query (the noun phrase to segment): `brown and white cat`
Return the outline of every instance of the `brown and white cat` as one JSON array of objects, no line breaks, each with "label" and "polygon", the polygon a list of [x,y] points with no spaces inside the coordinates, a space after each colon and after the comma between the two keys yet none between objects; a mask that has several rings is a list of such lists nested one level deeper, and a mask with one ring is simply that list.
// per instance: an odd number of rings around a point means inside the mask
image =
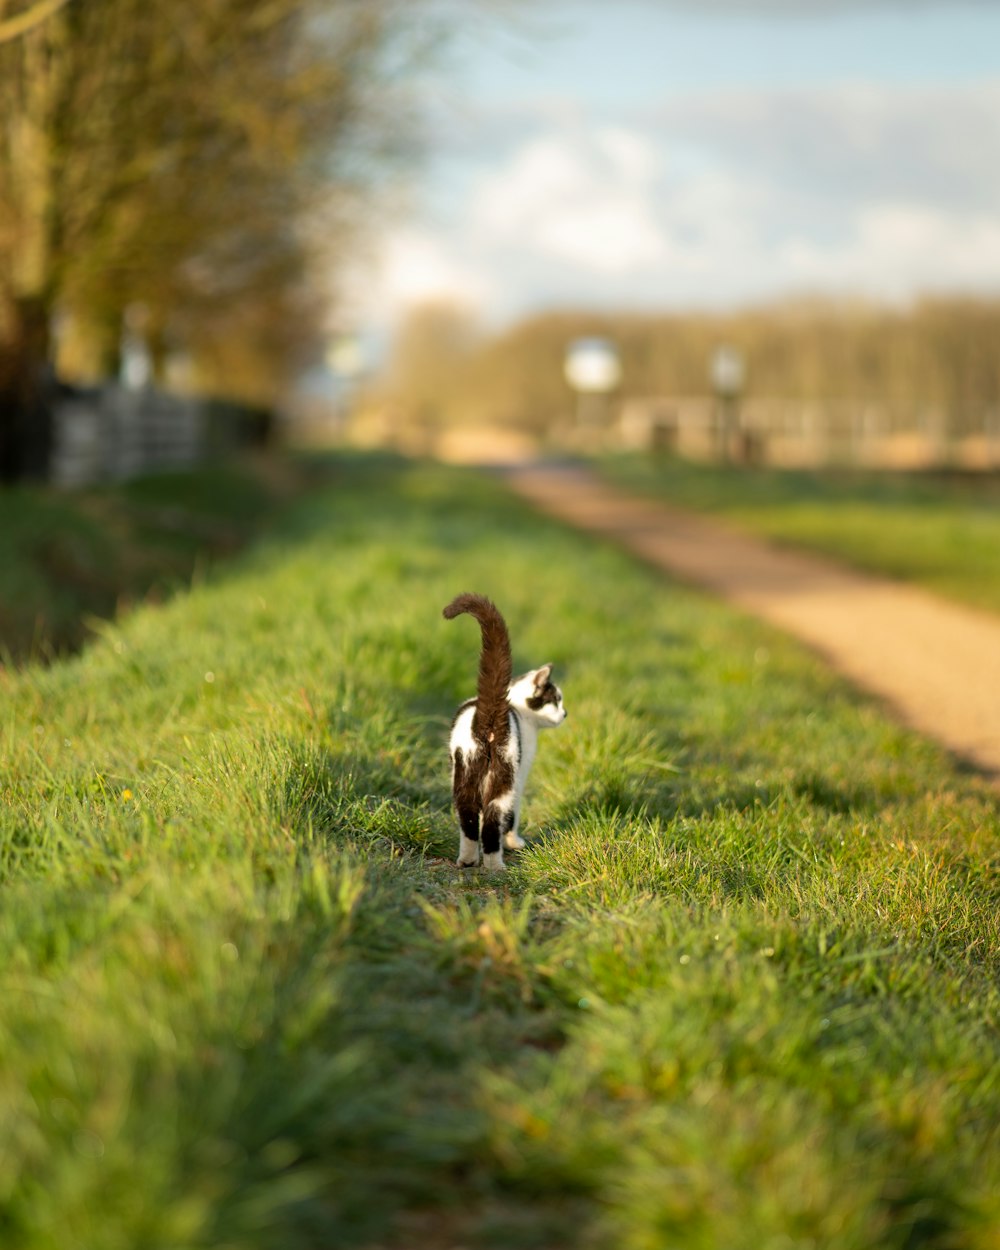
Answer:
[{"label": "brown and white cat", "polygon": [[481,841],[483,861],[488,869],[503,869],[503,848],[518,849],[525,845],[518,832],[521,800],[537,747],[538,730],[559,725],[567,717],[560,690],[551,680],[551,663],[512,680],[512,662],[509,634],[501,613],[487,597],[467,592],[456,597],[442,612],[447,620],[468,613],[480,624],[482,642],[479,666],[477,696],[460,705],[452,724],[449,743],[452,771],[453,800],[460,827],[459,867],[477,866]]}]

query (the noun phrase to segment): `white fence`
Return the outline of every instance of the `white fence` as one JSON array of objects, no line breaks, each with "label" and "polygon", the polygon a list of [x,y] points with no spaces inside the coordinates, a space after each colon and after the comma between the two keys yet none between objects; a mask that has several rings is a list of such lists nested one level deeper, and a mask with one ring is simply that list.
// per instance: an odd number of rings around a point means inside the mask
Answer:
[{"label": "white fence", "polygon": [[98,390],[62,396],[54,404],[50,474],[53,484],[66,487],[80,486],[104,480],[120,480],[163,469],[192,466],[204,457],[208,449],[206,409],[200,402],[146,389],[131,391],[115,385]]}]

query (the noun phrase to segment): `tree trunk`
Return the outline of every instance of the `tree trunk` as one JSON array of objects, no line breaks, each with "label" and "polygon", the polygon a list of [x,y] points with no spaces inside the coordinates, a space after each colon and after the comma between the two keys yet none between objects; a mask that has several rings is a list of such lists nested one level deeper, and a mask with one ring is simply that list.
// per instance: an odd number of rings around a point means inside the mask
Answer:
[{"label": "tree trunk", "polygon": [[20,300],[14,306],[14,334],[0,349],[0,482],[9,483],[27,479],[44,480],[48,475],[51,458],[53,381],[49,357],[48,310],[40,300]]}]

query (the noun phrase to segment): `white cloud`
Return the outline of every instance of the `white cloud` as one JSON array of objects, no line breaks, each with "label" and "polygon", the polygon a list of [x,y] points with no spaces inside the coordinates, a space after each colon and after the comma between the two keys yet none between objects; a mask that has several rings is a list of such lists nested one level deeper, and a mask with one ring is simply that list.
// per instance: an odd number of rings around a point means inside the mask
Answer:
[{"label": "white cloud", "polygon": [[660,206],[660,227],[686,242],[687,258],[720,298],[764,298],[806,288],[905,300],[927,290],[1000,290],[1000,161],[990,156],[1000,152],[1000,84],[988,82],[962,88],[879,88],[859,84],[836,89],[749,92],[676,98],[656,112],[656,123],[666,142],[700,154],[696,169],[677,173]]},{"label": "white cloud", "polygon": [[610,276],[623,276],[662,259],[667,246],[653,214],[651,188],[657,163],[651,147],[642,137],[617,129],[603,129],[592,133],[553,133],[525,144],[506,165],[483,180],[471,204],[470,225],[486,251],[501,251],[513,247],[529,250],[541,259],[565,262],[590,272]]},{"label": "white cloud", "polygon": [[655,175],[658,163],[652,144],[648,139],[632,131],[617,127],[603,127],[595,132],[595,140],[598,147],[608,158],[612,166],[630,185],[640,187],[648,184]]},{"label": "white cloud", "polygon": [[427,229],[408,227],[389,234],[383,243],[374,273],[359,281],[356,299],[369,317],[378,317],[381,310],[390,310],[394,313],[424,302],[442,300],[475,306],[485,303],[490,295],[490,284],[486,269],[463,265],[449,239]]},{"label": "white cloud", "polygon": [[452,298],[481,306],[488,315],[506,317],[544,306],[672,307],[740,302],[825,290],[903,300],[928,290],[1000,291],[1000,82],[958,88],[878,88],[874,86],[688,94],[615,124],[586,125],[577,117],[548,109],[527,121],[522,142],[483,152],[464,168],[464,188],[431,220],[398,232],[387,247],[374,299],[386,313],[426,298]]},{"label": "white cloud", "polygon": [[764,179],[790,194],[823,197],[836,205],[871,197],[903,199],[959,207],[994,207],[1000,196],[1000,82],[987,81],[965,86],[894,88],[869,84],[842,84],[835,87],[697,93],[673,97],[645,114],[643,125],[662,134],[667,142],[695,148],[723,167]]},{"label": "white cloud", "polygon": [[995,290],[1000,284],[1000,219],[976,214],[949,215],[937,210],[914,205],[883,203],[860,209],[847,240],[837,247],[820,247],[807,238],[790,239],[779,251],[782,268],[811,287],[844,291],[863,290],[892,299],[907,299],[917,290]]}]

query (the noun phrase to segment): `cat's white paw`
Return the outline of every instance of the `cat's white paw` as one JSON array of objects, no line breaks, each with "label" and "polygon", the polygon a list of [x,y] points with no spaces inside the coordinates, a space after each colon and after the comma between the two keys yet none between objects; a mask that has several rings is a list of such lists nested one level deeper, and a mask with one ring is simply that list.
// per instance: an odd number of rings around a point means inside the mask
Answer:
[{"label": "cat's white paw", "polygon": [[499,871],[505,868],[501,851],[489,853],[484,853],[484,865],[487,870],[494,871]]},{"label": "cat's white paw", "polygon": [[518,834],[511,831],[504,835],[504,848],[510,850],[519,850],[524,848],[526,842]]}]

